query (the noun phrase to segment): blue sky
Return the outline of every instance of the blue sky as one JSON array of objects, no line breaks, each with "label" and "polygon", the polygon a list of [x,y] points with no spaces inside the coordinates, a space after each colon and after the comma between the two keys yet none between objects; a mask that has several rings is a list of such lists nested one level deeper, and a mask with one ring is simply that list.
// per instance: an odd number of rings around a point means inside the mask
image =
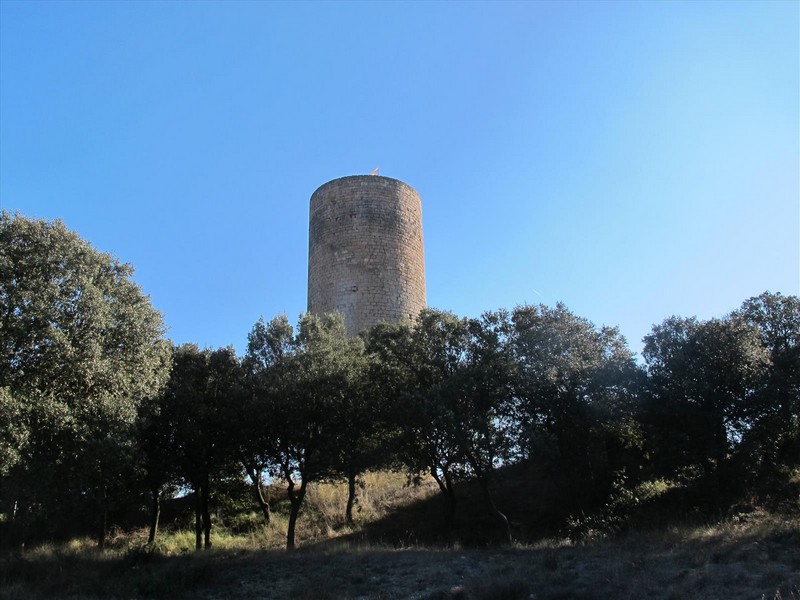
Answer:
[{"label": "blue sky", "polygon": [[164,315],[172,340],[245,350],[247,334],[257,319],[286,312],[293,321],[306,307],[308,201],[316,187],[333,178],[379,170],[412,185],[422,196],[429,304],[467,316],[516,304],[560,301],[597,324],[618,325],[636,352],[650,327],[672,314],[720,317],[762,291],[800,293],[800,7],[797,2],[515,2],[511,3],[21,2],[2,0],[0,7],[0,206],[32,217],[59,218],[95,246],[135,265],[137,281]]}]

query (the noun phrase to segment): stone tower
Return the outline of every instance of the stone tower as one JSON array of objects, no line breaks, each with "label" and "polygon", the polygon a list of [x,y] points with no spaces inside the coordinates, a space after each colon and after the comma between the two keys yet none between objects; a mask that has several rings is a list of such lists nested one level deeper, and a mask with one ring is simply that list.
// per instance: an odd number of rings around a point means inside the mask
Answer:
[{"label": "stone tower", "polygon": [[308,293],[308,311],[313,314],[341,311],[349,335],[354,335],[382,321],[397,322],[404,319],[413,320],[426,304],[424,261],[420,197],[414,189],[401,181],[381,176],[370,175],[342,177],[324,184],[315,191],[310,201]]}]

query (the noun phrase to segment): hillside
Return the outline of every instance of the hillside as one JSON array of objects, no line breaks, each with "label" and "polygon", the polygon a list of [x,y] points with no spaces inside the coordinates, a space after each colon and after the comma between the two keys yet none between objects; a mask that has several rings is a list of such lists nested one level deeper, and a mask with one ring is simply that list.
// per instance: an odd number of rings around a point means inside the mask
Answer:
[{"label": "hillside", "polygon": [[5,600],[68,599],[231,598],[254,599],[530,599],[540,600],[614,598],[800,600],[800,514],[796,506],[797,481],[785,492],[796,499],[773,501],[773,511],[740,504],[729,506],[724,515],[713,518],[686,509],[689,497],[696,501],[700,491],[668,489],[647,503],[639,499],[624,519],[618,505],[612,512],[606,504],[580,519],[566,519],[560,528],[553,519],[560,502],[566,501],[516,469],[502,474],[495,491],[512,522],[517,540],[513,548],[491,542],[498,529],[486,515],[469,481],[459,486],[459,511],[449,534],[442,526],[440,497],[430,480],[410,487],[402,474],[369,473],[359,495],[356,526],[346,526],[341,511],[346,489],[338,483],[313,486],[299,528],[300,549],[291,554],[282,550],[286,520],[284,503],[277,485],[270,490],[275,511],[270,526],[261,525],[253,512],[227,516],[227,528],[219,521],[212,550],[194,553],[192,533],[181,529],[164,532],[154,547],[145,545],[145,530],[117,534],[106,551],[97,550],[89,539],[41,546],[4,558],[0,564],[0,597]]},{"label": "hillside", "polygon": [[198,554],[167,556],[137,551],[101,553],[67,548],[42,550],[21,558],[2,561],[2,597],[8,600],[45,598],[82,599],[106,598],[299,599],[378,598],[455,599],[512,599],[535,598],[539,600],[613,598],[675,599],[679,598],[795,600],[800,597],[800,520],[757,514],[704,527],[673,527],[664,532],[629,533],[619,537],[575,544],[559,539],[509,549],[405,548],[397,549],[375,546],[311,546],[298,552],[213,550]]}]

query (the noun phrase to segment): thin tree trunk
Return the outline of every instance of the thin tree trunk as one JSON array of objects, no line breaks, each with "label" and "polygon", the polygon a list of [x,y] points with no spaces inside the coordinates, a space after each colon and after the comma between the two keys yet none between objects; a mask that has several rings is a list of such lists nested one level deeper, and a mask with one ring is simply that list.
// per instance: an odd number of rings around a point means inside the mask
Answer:
[{"label": "thin tree trunk", "polygon": [[108,515],[107,506],[107,496],[105,486],[103,486],[102,493],[102,500],[101,519],[98,540],[98,546],[100,549],[104,549],[106,544]]},{"label": "thin tree trunk", "polygon": [[107,532],[107,528],[108,514],[107,510],[104,505],[102,512],[100,528],[98,538],[98,546],[100,549],[104,549],[106,544]]},{"label": "thin tree trunk", "polygon": [[356,475],[355,470],[351,467],[348,473],[348,497],[346,511],[346,522],[351,525],[354,523],[353,516],[353,509],[356,499]]},{"label": "thin tree trunk", "polygon": [[257,501],[260,507],[265,520],[265,523],[268,524],[271,522],[271,511],[269,502],[266,498],[260,481],[255,482],[255,489]]},{"label": "thin tree trunk", "polygon": [[211,522],[209,508],[210,486],[208,480],[202,488],[202,500],[201,505],[204,535],[204,545],[205,549],[209,549],[212,545],[210,536],[211,530]]},{"label": "thin tree trunk", "polygon": [[161,504],[160,489],[155,487],[152,491],[151,520],[151,525],[148,539],[148,543],[151,544],[155,541],[159,523]]},{"label": "thin tree trunk", "polygon": [[717,434],[718,439],[717,444],[717,469],[721,468],[727,459],[728,443],[728,431],[723,419],[717,426],[718,431]]},{"label": "thin tree trunk", "polygon": [[295,548],[295,528],[300,508],[306,492],[306,481],[302,479],[297,495],[293,494],[294,482],[290,483],[289,488],[290,510],[290,514],[287,532],[287,551],[293,551]]},{"label": "thin tree trunk", "polygon": [[484,475],[480,475],[479,479],[487,504],[492,515],[496,517],[503,527],[507,542],[510,546],[513,542],[509,521],[507,518],[499,509],[496,505],[490,492],[488,478]]},{"label": "thin tree trunk", "polygon": [[25,499],[15,501],[11,525],[12,541],[13,545],[21,551],[25,550],[26,535],[27,531],[26,527],[27,519],[27,504]]},{"label": "thin tree trunk", "polygon": [[597,483],[594,469],[594,465],[592,459],[592,454],[591,449],[588,442],[586,445],[585,450],[587,463],[589,470],[589,474],[591,483],[591,487],[593,496],[597,497]]},{"label": "thin tree trunk", "polygon": [[449,472],[443,469],[443,478],[439,476],[438,472],[435,466],[431,466],[431,473],[438,485],[442,493],[444,501],[444,508],[445,528],[449,536],[454,520],[456,504],[457,501],[452,481]]},{"label": "thin tree trunk", "polygon": [[453,482],[449,472],[445,470],[444,477],[447,493],[447,501],[448,499],[446,521],[448,533],[451,532],[454,523],[456,506],[457,501]]},{"label": "thin tree trunk", "polygon": [[202,532],[201,501],[200,486],[195,487],[195,528],[196,550],[202,550]]},{"label": "thin tree trunk", "polygon": [[260,473],[252,466],[242,461],[242,463],[253,485],[255,497],[264,517],[266,523],[269,524],[271,520],[271,512],[269,503],[265,497],[261,482]]}]

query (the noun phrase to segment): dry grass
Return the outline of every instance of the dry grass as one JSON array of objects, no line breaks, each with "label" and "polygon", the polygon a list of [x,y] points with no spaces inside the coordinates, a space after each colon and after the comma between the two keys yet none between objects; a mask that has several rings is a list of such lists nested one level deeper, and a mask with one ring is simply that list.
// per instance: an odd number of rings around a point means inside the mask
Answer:
[{"label": "dry grass", "polygon": [[[390,548],[341,540],[337,545],[307,542],[298,552],[289,554],[243,536],[220,535],[215,548],[205,553],[183,552],[185,539],[177,534],[173,538],[174,547],[149,549],[133,540],[116,540],[112,549],[101,552],[89,547],[88,539],[58,546],[42,546],[19,557],[6,557],[0,567],[0,597],[10,600],[46,598],[72,599],[121,598],[280,599],[372,598],[455,599],[534,599],[541,600],[606,598],[666,600],[692,598],[713,599],[800,600],[800,518],[755,513],[707,526],[675,526],[663,531],[628,534],[614,538],[575,543],[559,538],[507,549]],[[321,487],[314,501],[315,510],[333,520],[332,509],[339,506]]]},{"label": "dry grass", "polygon": [[[438,493],[433,480],[423,480],[419,485],[412,485],[405,474],[394,472],[371,472],[363,475],[359,481],[354,508],[354,526],[349,526],[345,520],[345,510],[347,499],[347,486],[342,483],[318,483],[309,485],[304,505],[298,524],[298,538],[301,542],[318,541],[349,535],[358,532],[362,527],[382,519],[399,507],[405,507]],[[279,487],[274,493],[274,497],[281,498],[284,491]]]},{"label": "dry grass", "polygon": [[[398,508],[408,506],[436,494],[435,482],[425,481],[417,485],[410,485],[406,475],[394,472],[365,473],[361,479],[357,491],[353,525],[348,525],[344,517],[347,498],[347,485],[339,482],[310,483],[296,527],[297,545],[328,543],[335,547],[336,540],[358,536],[362,529],[384,518]],[[285,547],[288,522],[288,505],[285,488],[278,481],[267,491],[273,510],[270,524],[266,525],[260,512],[253,511],[239,515],[226,527],[217,522],[212,531],[212,544],[215,549],[227,552],[277,550]],[[167,557],[193,552],[195,545],[194,532],[189,530],[161,531],[152,550]],[[113,537],[109,543],[111,553],[144,549],[146,545],[146,530]],[[92,542],[86,539],[86,544],[91,546]]]},{"label": "dry grass", "polygon": [[[147,546],[145,531],[113,537],[108,549],[100,552],[89,539],[39,546],[21,555],[0,557],[0,600],[55,599],[67,600],[181,598],[213,600],[232,599],[414,599],[541,600],[606,598],[663,600],[751,598],[755,600],[800,600],[800,518],[796,509],[790,517],[755,511],[707,524],[668,525],[654,531],[633,531],[612,537],[594,535],[571,539],[565,535],[508,548],[465,549],[454,544],[419,543],[417,534],[435,525],[442,513],[434,482],[411,487],[402,473],[368,473],[358,491],[354,526],[345,524],[346,485],[321,482],[310,486],[298,527],[299,551],[285,553],[286,511],[285,491],[277,484],[270,491],[274,519],[267,527],[256,512],[237,515],[229,529],[214,527],[212,550],[195,553],[192,531],[165,532],[154,545]],[[485,533],[476,515],[465,510],[460,518],[460,528]],[[669,487],[661,484],[652,488],[658,495]]]}]

